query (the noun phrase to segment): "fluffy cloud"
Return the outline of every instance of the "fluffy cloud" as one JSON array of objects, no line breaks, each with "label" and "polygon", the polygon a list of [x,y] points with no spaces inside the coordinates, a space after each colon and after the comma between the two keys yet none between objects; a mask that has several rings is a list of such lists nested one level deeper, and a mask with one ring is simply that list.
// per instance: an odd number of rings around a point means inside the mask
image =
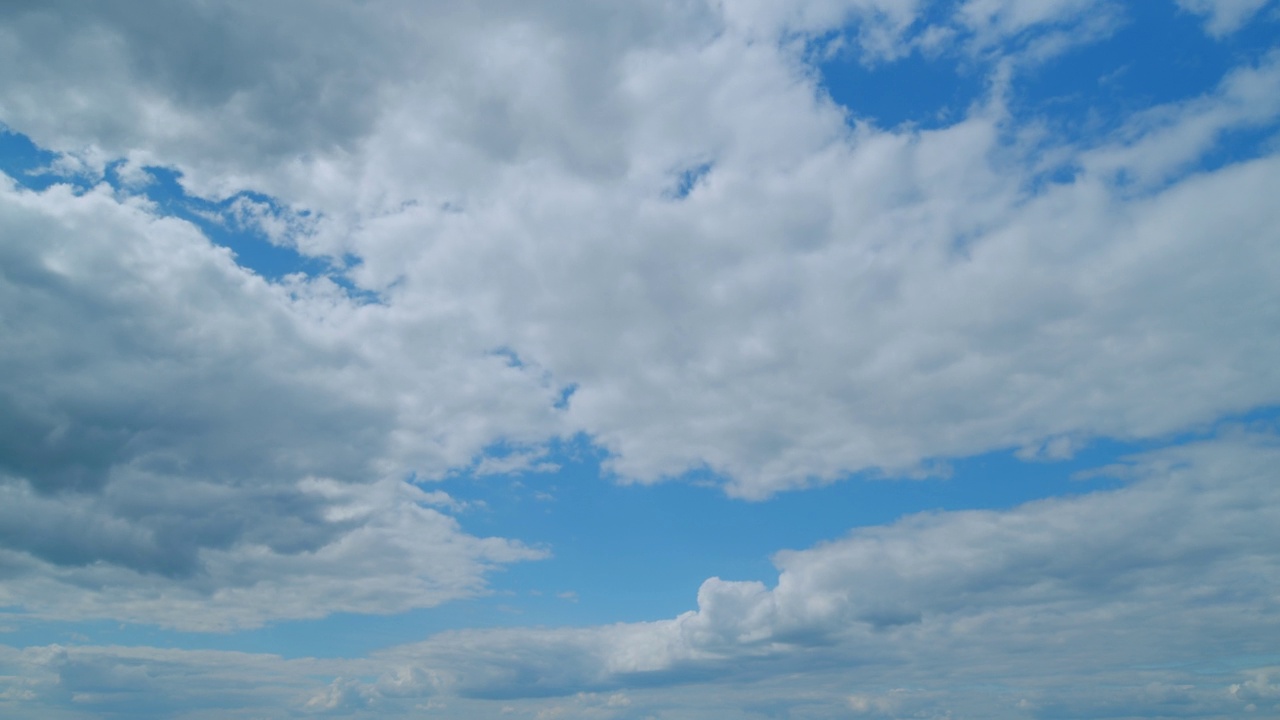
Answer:
[{"label": "fluffy cloud", "polygon": [[[382,2],[94,4],[9,2],[0,7],[0,121],[60,155],[48,172],[77,175],[89,188],[0,186],[0,605],[48,619],[106,618],[213,631],[336,612],[393,613],[483,592],[486,571],[546,551],[462,531],[452,498],[414,485],[462,468],[497,474],[546,463],[545,443],[582,433],[610,453],[608,467],[626,481],[653,482],[707,469],[733,494],[756,499],[863,471],[926,473],[937,460],[1014,447],[1025,457],[1063,458],[1095,438],[1158,439],[1280,401],[1280,245],[1280,155],[1263,142],[1225,163],[1213,155],[1229,132],[1273,133],[1280,115],[1280,62],[1273,53],[1234,69],[1209,93],[1113,119],[1116,130],[1072,140],[1046,137],[1041,118],[1020,115],[1012,76],[1037,60],[1113,29],[1115,4],[1097,1],[920,3],[882,0],[578,2]],[[1125,717],[1136,707],[1211,717],[1276,708],[1275,670],[1263,655],[1277,645],[1277,450],[1271,436],[1243,434],[1135,459],[1122,489],[1000,511],[924,514],[777,557],[777,583],[707,579],[691,612],[661,621],[593,627],[455,631],[358,659],[327,661],[141,648],[0,648],[0,710],[12,717],[136,716],[139,696],[162,717],[453,714],[599,717],[842,716]],[[862,124],[823,92],[810,54],[835,49],[835,36],[852,37],[854,56],[873,66],[922,49],[966,58],[990,89],[955,123],[932,130]],[[327,262],[360,292],[305,274],[269,283],[144,195],[154,166],[177,170],[189,196],[226,201],[224,222]],[[1220,36],[1239,27],[1266,3],[1178,1]]]},{"label": "fluffy cloud", "polygon": [[[269,663],[261,681],[250,684],[267,708],[401,715],[427,704],[443,718],[493,714],[504,705],[510,714],[549,717],[731,717],[766,709],[790,717],[996,717],[1150,716],[1154,712],[1190,717],[1221,717],[1276,709],[1275,671],[1263,664],[1239,670],[1241,659],[1265,657],[1280,640],[1276,623],[1280,495],[1273,480],[1280,449],[1274,435],[1232,431],[1217,440],[1149,453],[1104,470],[1127,483],[1117,490],[1031,503],[1011,510],[931,513],[854,531],[843,539],[775,557],[780,574],[774,584],[709,579],[698,592],[698,609],[666,621],[581,628],[460,631],[377,653],[365,660],[293,661],[228,654],[103,648],[53,648],[0,655],[10,689],[54,702],[58,693],[81,693],[88,712],[109,708],[110,699],[91,694],[107,684],[123,693],[145,680],[149,692],[186,698],[194,718],[234,663],[243,674]],[[181,680],[203,666],[212,680]]]},{"label": "fluffy cloud", "polygon": [[[732,122],[740,142],[695,157],[712,158],[710,171],[681,202],[664,199],[660,182],[650,183],[648,199],[633,204],[634,188],[549,174],[535,189],[519,173],[494,190],[501,199],[481,212],[445,217],[432,209],[418,212],[438,242],[415,262],[403,243],[385,264],[371,251],[363,279],[379,287],[398,278],[402,298],[438,298],[444,286],[463,294],[497,274],[510,294],[483,296],[494,303],[487,317],[510,320],[511,346],[576,389],[568,419],[617,454],[612,467],[628,478],[654,479],[704,465],[730,478],[732,491],[754,496],[867,467],[907,470],[925,458],[1032,444],[1063,435],[1148,437],[1276,399],[1279,387],[1264,361],[1275,320],[1267,307],[1276,259],[1267,239],[1277,220],[1264,191],[1277,171],[1272,158],[1200,176],[1143,196],[1112,180],[1117,173],[1146,174],[1189,157],[1171,157],[1155,147],[1162,133],[1205,134],[1275,113],[1267,104],[1240,100],[1236,87],[1254,87],[1262,98],[1277,97],[1271,65],[1228,78],[1222,90],[1187,107],[1168,108],[1159,132],[1121,133],[1078,157],[1084,169],[1073,182],[1043,184],[1002,139],[1009,119],[993,110],[939,131],[917,132],[843,131],[831,109],[780,77],[773,106],[803,109],[809,131],[791,134],[773,127],[787,111],[774,111],[767,127],[750,111]],[[694,98],[714,97],[725,84],[710,78]],[[1228,317],[1254,328],[1226,337]]]},{"label": "fluffy cloud", "polygon": [[[188,193],[213,198],[265,192],[283,215],[238,196],[231,218],[337,264],[381,302],[361,305],[323,278],[264,283],[186,225],[123,190],[3,192],[5,293],[2,409],[9,573],[99,573],[103,565],[192,589],[225,552],[310,559],[365,528],[397,547],[403,521],[452,550],[404,563],[436,584],[382,610],[474,591],[482,568],[532,551],[470,538],[401,480],[469,466],[496,442],[536,459],[539,443],[582,432],[610,452],[612,471],[644,483],[707,468],[734,494],[756,498],[861,471],[922,472],[936,459],[1006,448],[1057,456],[1096,437],[1153,438],[1280,400],[1276,226],[1280,162],[1273,153],[1217,169],[1201,165],[1223,131],[1274,126],[1280,107],[1275,58],[1233,72],[1216,91],[1137,116],[1115,133],[1074,144],[1044,140],[1036,120],[1006,110],[1000,60],[1032,34],[1078,22],[1096,4],[1060,1],[1032,11],[1001,2],[967,2],[950,18],[986,40],[993,93],[956,124],[930,131],[854,124],[820,89],[802,42],[850,24],[887,43],[883,58],[909,51],[925,9],[913,3],[807,1],[780,12],[759,3],[509,3],[479,11],[464,3],[171,4],[161,8],[10,3],[0,10],[0,118],[92,175],[114,160],[135,188],[151,163],[181,170]],[[375,486],[383,511],[352,515],[342,486]],[[65,536],[33,531],[29,518],[78,528]],[[378,609],[377,603],[345,599],[315,608]],[[314,222],[289,224],[304,209]]]},{"label": "fluffy cloud", "polygon": [[1280,496],[1271,480],[1280,449],[1272,436],[1237,435],[1221,440],[1156,452],[1104,470],[1131,483],[1119,490],[1036,502],[1008,511],[972,511],[915,515],[891,525],[858,529],[844,539],[774,557],[780,572],[776,584],[708,579],[698,592],[698,609],[669,621],[582,629],[462,631],[384,653],[382,658],[421,666],[432,687],[480,697],[558,693],[748,677],[766,664],[770,676],[830,667],[857,667],[849,681],[875,685],[893,678],[929,691],[942,675],[985,676],[989,682],[1032,693],[1062,690],[1051,678],[1099,674],[1133,679],[1135,691],[1142,688],[1140,668],[1156,662],[1204,664],[1245,651],[1263,655],[1275,642],[1276,581],[1280,574],[1274,550],[1280,540]]},{"label": "fluffy cloud", "polygon": [[0,282],[2,305],[18,311],[0,316],[6,343],[1,350],[0,565],[6,578],[0,601],[50,617],[108,617],[203,629],[250,624],[277,617],[312,617],[339,610],[391,613],[481,591],[487,566],[541,555],[514,542],[467,536],[447,514],[449,497],[419,490],[402,481],[414,469],[428,472],[466,463],[491,436],[486,430],[442,427],[429,416],[451,402],[466,406],[475,393],[493,393],[512,405],[509,418],[529,417],[518,405],[550,408],[550,391],[479,349],[473,366],[438,367],[405,385],[393,365],[371,370],[369,354],[382,351],[378,343],[361,344],[354,329],[386,308],[355,305],[326,280],[269,286],[184,222],[156,217],[145,201],[117,199],[105,186],[77,196],[65,185],[40,193],[0,189],[0,219],[7,231]]},{"label": "fluffy cloud", "polygon": [[[5,43],[14,80],[0,99],[5,120],[47,145],[178,166],[192,192],[221,196],[252,188],[319,215],[311,232],[287,233],[308,252],[357,256],[354,281],[387,297],[388,313],[364,313],[360,330],[402,382],[415,383],[486,348],[510,348],[554,388],[577,387],[563,423],[530,404],[524,424],[505,432],[526,443],[582,431],[614,453],[613,470],[646,482],[704,466],[728,478],[733,492],[753,497],[874,467],[899,473],[931,458],[1044,442],[1059,436],[1151,436],[1280,399],[1275,373],[1254,360],[1272,354],[1266,298],[1277,262],[1266,237],[1277,221],[1264,191],[1276,171],[1271,159],[1179,183],[1138,200],[1116,177],[1181,179],[1225,128],[1273,124],[1279,106],[1274,60],[1233,74],[1215,94],[1153,111],[1088,148],[1021,145],[1022,122],[991,102],[954,126],[926,132],[847,128],[842,112],[819,92],[801,54],[789,45],[751,40],[760,31],[817,33],[868,16],[907,26],[919,15],[912,4],[814,3],[775,18],[753,3],[648,5],[578,19],[569,5],[480,14],[445,2],[426,16],[327,4],[276,23],[281,6],[176,6],[165,11],[166,38],[152,42],[157,24],[125,7],[82,14],[12,5]],[[449,464],[503,436],[492,416],[511,412],[509,403],[469,396],[466,404],[415,408],[407,392],[396,422],[412,424],[416,441],[438,423],[476,422],[472,437],[446,453]],[[1067,1],[1029,13],[999,4],[969,3],[955,16],[997,39],[1079,17],[1090,4]],[[179,40],[199,29],[203,38],[233,37],[239,62],[209,75]],[[69,42],[100,77],[72,76],[62,60],[22,73],[28,42],[56,55]],[[1084,167],[1071,182],[1044,183],[1042,154]],[[1183,322],[1188,314],[1226,316],[1226,297],[1260,312],[1237,315],[1233,325]],[[671,196],[683,171],[707,170],[684,199]],[[89,116],[64,106],[105,93]],[[1153,412],[1169,394],[1200,400]]]}]

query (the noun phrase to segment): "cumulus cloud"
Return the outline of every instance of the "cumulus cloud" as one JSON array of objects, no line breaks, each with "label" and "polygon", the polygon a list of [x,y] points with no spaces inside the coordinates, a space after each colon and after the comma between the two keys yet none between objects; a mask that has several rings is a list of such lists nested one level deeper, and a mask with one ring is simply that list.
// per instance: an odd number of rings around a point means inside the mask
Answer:
[{"label": "cumulus cloud", "polygon": [[[1002,109],[1003,85],[957,124],[929,131],[856,126],[821,92],[801,50],[784,39],[870,22],[911,28],[925,10],[911,3],[807,2],[780,10],[749,2],[675,2],[577,13],[572,2],[476,12],[454,2],[434,5],[429,17],[401,5],[250,8],[236,4],[166,8],[170,38],[151,43],[156,26],[127,7],[62,14],[53,7],[11,6],[5,32],[13,80],[0,95],[5,122],[57,150],[87,149],[179,167],[190,192],[219,198],[246,190],[269,194],[283,216],[243,202],[239,213],[309,253],[359,260],[348,275],[361,288],[382,294],[389,310],[352,320],[399,382],[435,387],[448,372],[467,373],[480,350],[509,349],[523,361],[507,389],[524,399],[478,394],[425,407],[407,390],[385,432],[405,453],[445,423],[443,463],[460,468],[480,449],[503,439],[532,444],[581,431],[613,454],[609,467],[626,480],[653,481],[704,468],[724,477],[732,493],[755,498],[868,469],[910,473],[939,457],[1042,444],[1057,437],[1151,437],[1280,399],[1280,379],[1261,359],[1276,354],[1268,290],[1275,284],[1274,209],[1265,192],[1277,170],[1271,157],[1203,176],[1187,175],[1225,130],[1274,124],[1279,106],[1274,58],[1233,72],[1214,93],[1139,115],[1121,130],[1080,147],[1029,141],[1034,127]],[[999,77],[1000,57],[1110,6],[1076,0],[1026,7],[974,0],[956,8],[954,20],[993,49],[990,72]],[[178,40],[200,29],[237,49],[237,63],[208,72]],[[98,126],[65,106],[103,92]],[[1082,171],[1071,181],[1045,182],[1045,156]],[[28,75],[19,70],[30,57],[74,47]],[[577,388],[560,414],[541,395]],[[1136,199],[1125,178],[1158,185],[1161,192]],[[83,443],[105,458],[116,441],[95,434]],[[692,168],[702,173],[684,198],[670,192]],[[286,218],[305,208],[315,221],[290,230]]]},{"label": "cumulus cloud", "polygon": [[[38,194],[9,187],[0,190],[0,218],[7,230],[0,281],[3,305],[21,311],[0,316],[6,343],[0,351],[0,445],[0,548],[6,580],[1,601],[49,617],[109,617],[201,629],[253,624],[276,617],[312,617],[339,610],[389,613],[480,592],[486,567],[542,555],[511,541],[470,537],[446,513],[451,500],[404,483],[409,471],[439,472],[478,453],[489,433],[454,435],[425,418],[450,401],[422,386],[406,401],[393,367],[371,370],[367,353],[379,351],[349,333],[385,308],[357,306],[325,280],[272,286],[247,271],[185,222],[157,217],[145,201],[117,198],[105,185],[79,195],[63,185]],[[481,360],[447,381],[460,405],[474,392],[495,392],[516,403],[550,406],[548,392],[521,380],[519,371],[477,352]],[[501,387],[511,381],[535,391],[529,395]]]},{"label": "cumulus cloud", "polygon": [[[1266,299],[1274,260],[1266,238],[1276,220],[1262,192],[1275,168],[1270,159],[1187,181],[1138,202],[1110,180],[1114,167],[1145,173],[1148,155],[1124,158],[1135,147],[1125,135],[1093,152],[1088,163],[1115,157],[1120,164],[1034,194],[1000,142],[1002,117],[981,115],[939,131],[891,134],[864,128],[847,138],[832,128],[823,143],[779,151],[784,157],[762,159],[725,152],[687,199],[678,205],[654,200],[636,212],[634,226],[644,239],[601,275],[602,254],[569,236],[521,258],[544,280],[507,305],[525,339],[511,343],[559,376],[579,384],[570,406],[570,419],[616,453],[613,467],[625,476],[649,480],[703,465],[730,477],[732,491],[755,496],[866,467],[904,469],[925,458],[1031,443],[1066,434],[1145,437],[1274,399],[1272,372],[1254,361],[1265,357],[1255,332],[1207,343],[1184,335],[1221,326],[1217,321],[1186,325],[1186,314],[1217,307],[1211,314],[1271,327]],[[562,220],[539,225],[546,210],[519,223],[506,221],[483,236],[549,236],[560,223],[627,225],[623,210],[600,213],[602,192],[582,187],[580,204]],[[1226,90],[1200,104],[1229,115],[1236,99]],[[489,271],[506,263],[496,246],[482,265]],[[1207,119],[1188,111],[1178,133]],[[1228,285],[1238,302],[1216,305]],[[1216,383],[1246,365],[1230,388]],[[448,281],[442,270],[429,287]],[[466,271],[463,259],[447,275]]]},{"label": "cumulus cloud", "polygon": [[[332,481],[307,481],[270,493],[206,487],[187,481],[185,491],[207,502],[202,513],[193,505],[127,496],[157,489],[155,484],[124,481],[100,498],[77,498],[56,502],[7,487],[3,553],[6,581],[0,601],[23,608],[25,617],[48,619],[106,618],[187,630],[212,631],[257,626],[272,620],[321,617],[336,612],[389,614],[433,605],[484,591],[484,572],[500,564],[543,557],[546,553],[500,538],[477,538],[462,532],[455,520],[432,507],[441,500],[398,481],[355,487]],[[263,499],[257,515],[232,511]],[[129,511],[147,513],[133,518]]]},{"label": "cumulus cloud", "polygon": [[[864,17],[907,27],[924,11],[911,3],[815,3],[778,10],[751,3],[636,4],[620,15],[597,9],[576,21],[572,3],[480,15],[453,3],[435,5],[430,20],[392,3],[375,13],[340,4],[306,11],[281,45],[274,12],[236,5],[167,9],[173,34],[209,27],[232,38],[255,73],[233,65],[207,77],[193,61],[166,63],[178,41],[148,42],[149,21],[124,8],[69,14],[13,6],[7,46],[16,51],[43,31],[75,45],[103,77],[16,73],[0,103],[7,122],[60,150],[92,145],[119,156],[143,154],[183,169],[189,191],[220,196],[243,190],[269,192],[286,208],[315,210],[315,224],[291,235],[303,251],[359,258],[352,281],[385,296],[398,324],[363,319],[361,331],[411,381],[482,346],[510,348],[552,388],[577,387],[561,420],[524,411],[530,422],[507,432],[527,443],[582,431],[606,448],[620,477],[648,482],[704,467],[726,478],[733,494],[755,497],[868,469],[911,472],[932,458],[1043,443],[1054,437],[1148,437],[1280,399],[1275,373],[1250,359],[1275,354],[1266,299],[1276,261],[1266,237],[1277,221],[1264,191],[1276,170],[1270,159],[1203,178],[1184,175],[1226,129],[1275,122],[1274,60],[1239,70],[1203,99],[1152,110],[1083,154],[1069,145],[1047,149],[1087,169],[1072,181],[1046,184],[996,97],[953,126],[926,132],[847,127],[843,113],[819,91],[801,53],[776,39],[789,32],[814,36]],[[956,20],[991,43],[1095,15],[1096,4],[1074,0],[1028,9],[975,1],[956,8]],[[424,409],[406,392],[398,420],[416,427],[476,422],[467,452],[501,439],[485,399]],[[119,129],[80,127],[60,104],[99,90]],[[1140,202],[1114,182],[1120,176],[1182,182]],[[1226,325],[1183,320],[1225,306],[1258,308]],[[321,64],[301,86],[277,87],[307,57]],[[690,167],[706,172],[685,198],[670,193]],[[240,127],[293,129],[275,140]],[[164,124],[137,120],[157,107]],[[446,454],[454,466],[468,464],[461,450]],[[312,108],[293,124],[290,108]],[[1172,408],[1168,396],[1198,398]]]},{"label": "cumulus cloud", "polygon": [[1275,611],[1280,500],[1272,482],[1279,451],[1273,436],[1233,433],[1224,439],[1150,453],[1108,470],[1130,483],[1119,490],[1035,502],[1009,510],[915,514],[891,525],[856,529],[846,538],[774,557],[780,573],[772,587],[756,581],[707,580],[697,594],[698,609],[667,621],[579,629],[460,631],[384,653],[381,658],[423,667],[433,689],[475,696],[566,694],[578,691],[732,679],[770,665],[770,676],[833,666],[857,668],[858,682],[885,683],[888,674],[929,690],[931,674],[981,676],[1002,685],[1049,690],[1049,676],[1078,677],[1096,672],[1133,679],[1135,692],[1147,684],[1138,670],[1152,662],[1206,664],[1249,648],[1263,654],[1280,628],[1267,617]]},{"label": "cumulus cloud", "polygon": [[[753,498],[863,472],[920,473],[934,460],[1010,447],[1061,456],[1097,437],[1154,438],[1280,400],[1276,226],[1280,161],[1271,153],[1208,172],[1197,165],[1228,129],[1272,127],[1280,110],[1274,57],[1235,71],[1204,97],[1150,110],[1109,136],[1050,146],[1002,102],[998,60],[1029,36],[1072,25],[1103,4],[1072,0],[1026,7],[973,0],[952,17],[992,47],[993,94],[953,125],[927,131],[856,124],[822,92],[801,43],[852,24],[906,52],[925,10],[915,3],[817,1],[787,5],[685,1],[586,7],[578,3],[509,3],[479,11],[464,3],[171,4],[161,8],[12,3],[0,10],[0,118],[93,176],[121,158],[129,178],[151,163],[179,170],[188,193],[235,200],[229,218],[350,270],[347,278],[382,301],[363,305],[323,278],[265,283],[187,226],[123,189],[3,191],[5,243],[4,325],[3,470],[15,529],[29,516],[78,524],[66,537],[14,529],[3,537],[23,561],[94,573],[99,562],[154,578],[201,578],[214,553],[260,548],[285,556],[334,546],[363,520],[337,520],[346,501],[315,491],[329,481],[391,487],[410,474],[437,478],[456,468],[505,471],[504,460],[480,457],[497,444],[522,449],[505,460],[534,463],[540,443],[582,433],[611,453],[608,468],[624,480],[651,482],[708,469],[734,494]],[[446,517],[405,489],[382,492],[388,519],[404,512],[443,537],[461,537]],[[475,588],[473,569],[531,552],[475,549],[441,587]],[[683,193],[671,192],[692,169],[701,178]]]},{"label": "cumulus cloud", "polygon": [[[1159,439],[1280,401],[1280,244],[1280,156],[1265,142],[1224,163],[1212,157],[1229,132],[1273,133],[1280,115],[1280,64],[1273,52],[1234,69],[1210,92],[1117,118],[1115,131],[1074,140],[1045,138],[1039,118],[1019,116],[1010,72],[1114,28],[1115,2],[970,0],[946,7],[887,0],[572,2],[317,2],[136,4],[10,3],[0,5],[0,121],[58,155],[44,173],[79,181],[38,192],[0,185],[0,604],[45,619],[103,618],[213,631],[336,612],[393,613],[481,593],[488,569],[547,554],[513,539],[473,537],[450,515],[461,506],[422,484],[464,469],[481,476],[550,467],[549,443],[581,434],[608,452],[607,468],[624,481],[653,482],[707,470],[732,494],[755,499],[864,472],[925,473],[936,460],[996,450],[1061,460],[1097,438]],[[1226,671],[1214,661],[1276,647],[1277,450],[1271,436],[1243,434],[1134,459],[1124,489],[999,511],[921,514],[805,550],[778,553],[775,583],[708,578],[688,614],[636,625],[455,631],[356,660],[317,661],[141,648],[0,648],[0,710],[13,717],[137,715],[136,697],[150,696],[157,717],[430,712],[472,718],[510,700],[512,715],[630,717],[766,713],[813,716],[1123,717],[1137,705],[1215,717],[1276,707],[1273,662]],[[935,129],[874,127],[826,96],[811,60],[837,35],[871,67],[922,49],[964,55],[990,86],[960,120]],[[328,262],[343,283],[299,273],[270,283],[145,195],[153,167],[175,171],[189,196],[224,202],[222,222]],[[1266,3],[1179,1],[1219,36],[1237,29]],[[712,695],[740,698],[729,712]]]},{"label": "cumulus cloud", "polygon": [[[90,679],[110,674],[112,687],[129,687],[120,673],[144,679],[164,697],[181,691],[196,705],[207,702],[208,683],[173,681],[174,666],[210,666],[216,680],[235,659],[247,671],[274,662],[258,687],[280,706],[315,710],[372,709],[385,718],[408,714],[428,700],[443,718],[495,713],[503,705],[509,714],[584,717],[727,716],[766,709],[797,717],[943,717],[947,715],[1005,718],[1151,715],[1154,708],[1189,717],[1221,717],[1275,709],[1277,695],[1274,669],[1262,664],[1240,668],[1232,658],[1265,657],[1280,639],[1276,622],[1280,496],[1273,481],[1280,450],[1274,435],[1232,430],[1219,439],[1139,455],[1105,471],[1125,480],[1120,489],[1030,503],[1010,510],[927,513],[853,531],[846,538],[775,556],[780,575],[773,584],[709,578],[698,592],[697,609],[668,620],[592,627],[458,631],[376,653],[364,660],[298,661],[189,652],[100,648],[27,650],[0,655],[11,686],[51,698],[56,673],[58,692],[90,692]],[[107,707],[105,698],[86,697],[85,708]]]}]

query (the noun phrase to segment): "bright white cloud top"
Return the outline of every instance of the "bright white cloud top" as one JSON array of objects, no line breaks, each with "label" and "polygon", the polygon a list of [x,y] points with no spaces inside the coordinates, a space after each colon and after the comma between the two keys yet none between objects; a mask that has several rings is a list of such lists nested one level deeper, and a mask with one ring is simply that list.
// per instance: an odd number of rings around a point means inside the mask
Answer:
[{"label": "bright white cloud top", "polygon": [[1051,1],[947,0],[638,0],[634,2],[223,2],[5,3],[0,11],[0,555],[0,716],[19,718],[561,717],[568,718],[1218,718],[1280,715],[1280,5],[1267,0]]}]

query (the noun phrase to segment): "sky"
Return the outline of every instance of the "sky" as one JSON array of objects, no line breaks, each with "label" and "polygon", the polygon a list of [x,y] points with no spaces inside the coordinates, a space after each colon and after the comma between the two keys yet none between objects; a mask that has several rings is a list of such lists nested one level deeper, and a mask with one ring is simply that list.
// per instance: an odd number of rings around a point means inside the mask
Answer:
[{"label": "sky", "polygon": [[51,0],[0,3],[0,716],[17,720],[383,718],[674,720],[905,718],[1263,718],[1280,716],[1280,2],[1269,0],[634,0],[630,2],[327,0],[78,3]]}]

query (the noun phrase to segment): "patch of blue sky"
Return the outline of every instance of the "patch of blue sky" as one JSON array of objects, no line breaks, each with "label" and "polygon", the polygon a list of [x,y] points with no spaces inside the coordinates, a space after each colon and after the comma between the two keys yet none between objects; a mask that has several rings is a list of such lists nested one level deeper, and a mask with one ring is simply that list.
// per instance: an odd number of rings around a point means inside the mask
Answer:
[{"label": "patch of blue sky", "polygon": [[[1148,109],[1175,106],[1213,95],[1232,71],[1253,66],[1278,47],[1280,24],[1274,16],[1260,15],[1237,31],[1216,39],[1206,34],[1202,17],[1181,10],[1174,2],[1124,3],[1121,24],[1107,37],[1075,47],[1043,63],[1025,69],[1014,79],[1009,96],[1009,109],[1020,122],[1033,122],[1045,127],[1055,146],[1067,143],[1085,147],[1110,142],[1129,119]],[[1156,191],[1188,173],[1207,172],[1274,152],[1280,137],[1280,122],[1272,121],[1227,128],[1215,137],[1212,146],[1157,185],[1144,187],[1146,192]],[[1071,181],[1074,167],[1053,167],[1039,181],[1056,182]],[[1123,184],[1128,180],[1123,174],[1116,179]]]},{"label": "patch of blue sky", "polygon": [[1280,408],[1266,408],[1231,416],[1175,436],[1134,441],[1101,438],[1085,442],[1067,459],[1024,460],[1012,448],[943,462],[949,473],[924,479],[883,478],[867,473],[821,487],[778,495],[763,503],[728,499],[705,472],[653,486],[602,483],[604,455],[581,440],[557,446],[545,459],[560,470],[478,478],[462,474],[447,479],[442,487],[456,498],[479,505],[459,516],[465,530],[481,535],[501,534],[552,549],[552,559],[513,566],[494,577],[494,588],[514,598],[552,597],[557,593],[573,591],[581,602],[578,606],[538,603],[539,623],[576,624],[671,617],[690,608],[698,586],[708,577],[769,582],[777,575],[768,558],[780,549],[800,549],[843,536],[854,528],[889,523],[916,512],[1011,508],[1027,502],[1118,487],[1122,480],[1086,472],[1108,466],[1135,454],[1203,439],[1239,426],[1274,432],[1280,420]]},{"label": "patch of blue sky", "polygon": [[854,120],[869,121],[881,128],[897,127],[906,124],[919,129],[931,129],[945,126],[962,119],[968,108],[984,95],[986,79],[972,67],[944,59],[927,58],[915,53],[905,58],[873,67],[866,66],[856,60],[843,57],[825,62],[820,67],[825,88],[833,100],[847,109]]},{"label": "patch of blue sky", "polygon": [[66,180],[46,171],[57,159],[57,154],[40,148],[25,135],[14,131],[0,123],[0,170],[14,179],[19,186],[38,191],[42,191],[53,185]]},{"label": "patch of blue sky", "polygon": [[[985,68],[955,52],[928,54],[916,50],[890,60],[862,53],[858,38],[859,27],[853,26],[817,39],[809,44],[809,54],[817,71],[821,87],[835,102],[845,108],[854,122],[869,122],[881,128],[891,128],[906,125],[922,130],[946,126],[962,119],[970,106],[984,97],[988,83]],[[926,27],[947,25],[956,7],[956,2],[934,2],[926,4],[924,12],[907,32],[905,40],[911,43]]]},{"label": "patch of blue sky", "polygon": [[[504,359],[508,367],[517,368],[523,368],[527,365],[515,350],[506,346],[502,346],[491,351],[491,354]],[[501,450],[496,450],[496,452],[504,452]]]},{"label": "patch of blue sky", "polygon": [[560,389],[554,406],[556,409],[563,410],[568,408],[569,403],[579,387],[577,383],[571,383]]},{"label": "patch of blue sky", "polygon": [[703,162],[683,170],[677,174],[675,184],[667,193],[667,198],[679,200],[687,198],[697,185],[703,181],[713,168],[713,162]]},{"label": "patch of blue sky", "polygon": [[1219,134],[1213,147],[1195,161],[1190,170],[1196,172],[1209,172],[1230,165],[1258,158],[1280,150],[1280,121],[1255,126],[1234,128]]},{"label": "patch of blue sky", "polygon": [[1261,16],[1238,31],[1217,39],[1205,34],[1203,18],[1180,10],[1173,1],[1124,3],[1121,24],[1109,36],[1074,47],[1038,65],[1027,68],[1014,78],[1009,107],[1017,116],[1032,117],[1048,125],[1058,140],[1087,140],[1117,129],[1131,114],[1156,106],[1190,100],[1213,92],[1232,69],[1252,64],[1277,46],[1278,24]]},{"label": "patch of blue sky", "polygon": [[[146,167],[153,180],[144,187],[144,194],[158,206],[164,214],[183,219],[199,227],[210,241],[230,249],[235,253],[237,263],[269,280],[277,281],[290,274],[301,273],[310,276],[323,274],[332,266],[324,259],[305,256],[292,247],[272,242],[263,233],[236,221],[230,214],[233,203],[242,198],[265,205],[272,212],[278,214],[287,211],[279,207],[269,197],[254,193],[241,193],[231,198],[214,202],[187,194],[181,184],[181,174],[172,168]],[[109,171],[107,181],[116,186],[120,181]]]},{"label": "patch of blue sky", "polygon": [[883,129],[908,125],[922,130],[943,127],[962,119],[970,106],[984,97],[989,82],[978,64],[950,55],[932,57],[916,52],[895,60],[868,62],[848,50],[817,63],[821,86],[833,101],[845,108],[854,122],[869,122]]},{"label": "patch of blue sky", "polygon": [[953,462],[949,476],[914,480],[861,476],[802,492],[785,493],[761,503],[727,498],[705,473],[651,486],[601,482],[600,455],[588,452],[554,453],[547,458],[562,467],[555,473],[529,473],[514,477],[452,478],[443,489],[478,507],[459,516],[464,529],[480,535],[503,534],[552,549],[551,559],[510,567],[492,579],[494,588],[515,600],[573,591],[581,602],[576,606],[537,603],[538,623],[579,625],[623,620],[638,621],[671,617],[692,608],[698,586],[709,577],[772,582],[777,574],[768,558],[780,549],[801,549],[846,535],[853,528],[890,523],[908,514],[928,511],[1007,508],[1032,500],[1116,486],[1115,482],[1101,477],[1083,482],[1073,479],[1078,470],[1111,463],[1129,449],[1117,443],[1060,463],[1028,463],[1005,451]]},{"label": "patch of blue sky", "polygon": [[261,231],[236,220],[232,213],[232,205],[239,199],[251,200],[278,216],[288,212],[267,195],[244,193],[216,202],[189,195],[182,186],[180,173],[172,168],[150,166],[145,168],[151,180],[141,187],[133,187],[123,181],[119,174],[123,161],[108,163],[101,178],[80,174],[69,175],[57,171],[58,154],[39,147],[31,139],[0,124],[0,170],[10,176],[22,187],[40,192],[58,183],[66,183],[83,191],[102,181],[121,192],[140,192],[156,206],[162,214],[187,221],[197,226],[211,242],[232,249],[238,264],[269,280],[278,281],[289,274],[302,273],[309,276],[325,275],[357,297],[361,294],[339,270],[353,264],[352,258],[344,258],[342,263],[304,255],[292,247],[273,242]]},{"label": "patch of blue sky", "polygon": [[[1040,63],[1022,64],[1012,83],[1008,99],[1009,109],[1019,121],[1035,120],[1049,127],[1055,142],[1087,142],[1117,129],[1133,113],[1155,106],[1192,99],[1213,91],[1231,69],[1252,63],[1276,46],[1280,21],[1263,13],[1235,32],[1216,39],[1206,34],[1203,17],[1183,11],[1172,0],[1116,4],[1120,21],[1110,34],[1076,45]],[[908,126],[920,129],[940,128],[961,120],[970,108],[987,98],[994,65],[965,49],[965,33],[957,31],[954,42],[930,54],[918,48],[894,60],[863,56],[856,47],[856,26],[841,36],[828,36],[814,43],[812,57],[823,56],[823,48],[841,40],[842,50],[815,63],[822,86],[833,100],[848,110],[853,121],[868,121],[882,128]],[[935,2],[908,33],[906,42],[914,42],[927,27],[953,27],[956,2]],[[1223,155],[1223,160],[1248,156],[1261,146],[1244,136],[1232,142],[1236,150]],[[1010,42],[1022,48],[1035,38],[1023,32]],[[1047,25],[1040,32],[1058,32],[1063,28]]]}]

